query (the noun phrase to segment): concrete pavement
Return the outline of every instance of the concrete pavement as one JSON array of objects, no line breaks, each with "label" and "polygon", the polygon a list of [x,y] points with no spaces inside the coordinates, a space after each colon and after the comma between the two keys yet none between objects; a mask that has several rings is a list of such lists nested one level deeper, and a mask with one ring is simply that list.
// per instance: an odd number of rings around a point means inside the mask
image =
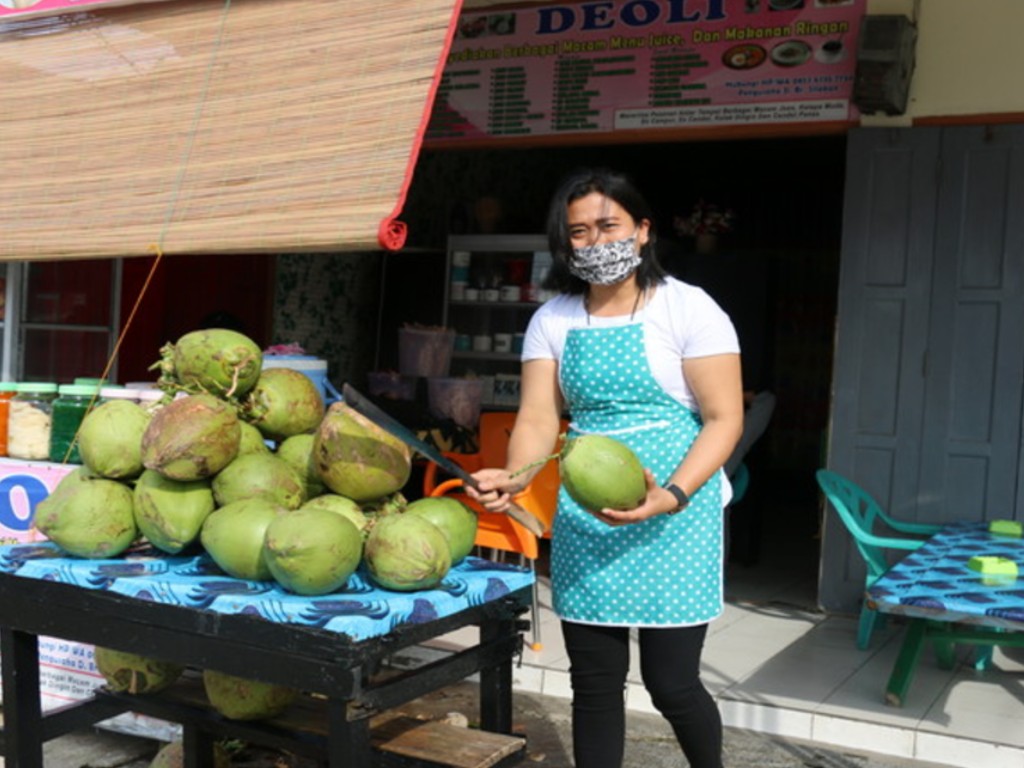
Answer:
[{"label": "concrete pavement", "polygon": [[[757,733],[727,729],[725,736],[725,767],[731,768],[939,768],[933,764],[895,760],[876,756],[837,751]],[[54,740],[45,745],[44,760],[46,768],[146,768],[162,743],[153,740],[89,728]],[[523,765],[541,768],[571,768],[570,706],[566,699],[516,692],[514,729],[527,735],[528,753]],[[627,716],[627,744],[623,768],[683,768],[686,763],[667,724],[659,716],[630,712]],[[403,713],[428,719],[440,719],[451,713],[462,713],[472,722],[476,711],[477,694],[475,683],[462,683],[431,694],[401,708]],[[248,748],[234,754],[232,768],[311,768],[312,762],[281,753]]]}]

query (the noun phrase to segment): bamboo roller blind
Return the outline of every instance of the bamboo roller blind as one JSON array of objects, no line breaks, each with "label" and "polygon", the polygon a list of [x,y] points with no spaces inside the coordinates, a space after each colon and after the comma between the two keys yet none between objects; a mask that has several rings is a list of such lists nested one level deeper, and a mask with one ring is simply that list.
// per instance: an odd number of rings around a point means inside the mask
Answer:
[{"label": "bamboo roller blind", "polygon": [[149,256],[157,246],[166,253],[232,253],[362,250],[402,245],[405,229],[396,220],[404,199],[459,6],[458,0],[174,0],[164,3],[102,9],[0,24],[0,260]]}]

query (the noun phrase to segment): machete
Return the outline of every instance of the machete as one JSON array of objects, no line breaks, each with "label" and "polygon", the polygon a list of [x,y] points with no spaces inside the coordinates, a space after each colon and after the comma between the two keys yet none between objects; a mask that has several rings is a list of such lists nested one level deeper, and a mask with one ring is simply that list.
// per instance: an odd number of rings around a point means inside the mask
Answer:
[{"label": "machete", "polygon": [[[459,479],[465,484],[475,489],[480,488],[476,479],[453,460],[444,455],[437,447],[421,439],[411,430],[403,425],[366,398],[346,382],[342,390],[342,398],[343,402],[392,435],[439,466],[442,470]],[[544,535],[544,526],[540,520],[521,507],[513,503],[506,513],[538,537]]]}]

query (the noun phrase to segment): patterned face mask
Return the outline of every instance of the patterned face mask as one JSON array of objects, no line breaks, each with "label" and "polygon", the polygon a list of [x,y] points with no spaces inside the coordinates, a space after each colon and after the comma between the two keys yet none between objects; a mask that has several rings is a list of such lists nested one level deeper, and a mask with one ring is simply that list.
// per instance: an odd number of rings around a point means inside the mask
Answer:
[{"label": "patterned face mask", "polygon": [[574,249],[574,257],[567,266],[571,274],[587,283],[601,285],[610,285],[620,282],[631,274],[640,264],[642,260],[636,245],[637,235],[616,241],[589,245]]}]

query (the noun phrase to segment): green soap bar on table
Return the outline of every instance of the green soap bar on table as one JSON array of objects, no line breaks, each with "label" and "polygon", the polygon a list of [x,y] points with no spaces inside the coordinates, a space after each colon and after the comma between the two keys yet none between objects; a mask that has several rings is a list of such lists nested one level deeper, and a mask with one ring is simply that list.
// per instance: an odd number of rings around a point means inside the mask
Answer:
[{"label": "green soap bar on table", "polygon": [[975,556],[970,558],[967,565],[972,570],[980,572],[985,577],[998,577],[1004,579],[1016,579],[1018,574],[1018,567],[1015,561],[1006,558],[994,556]]},{"label": "green soap bar on table", "polygon": [[1024,529],[1022,522],[1013,520],[995,520],[990,522],[989,527],[989,532],[996,535],[1020,538],[1022,537],[1022,529]]}]

